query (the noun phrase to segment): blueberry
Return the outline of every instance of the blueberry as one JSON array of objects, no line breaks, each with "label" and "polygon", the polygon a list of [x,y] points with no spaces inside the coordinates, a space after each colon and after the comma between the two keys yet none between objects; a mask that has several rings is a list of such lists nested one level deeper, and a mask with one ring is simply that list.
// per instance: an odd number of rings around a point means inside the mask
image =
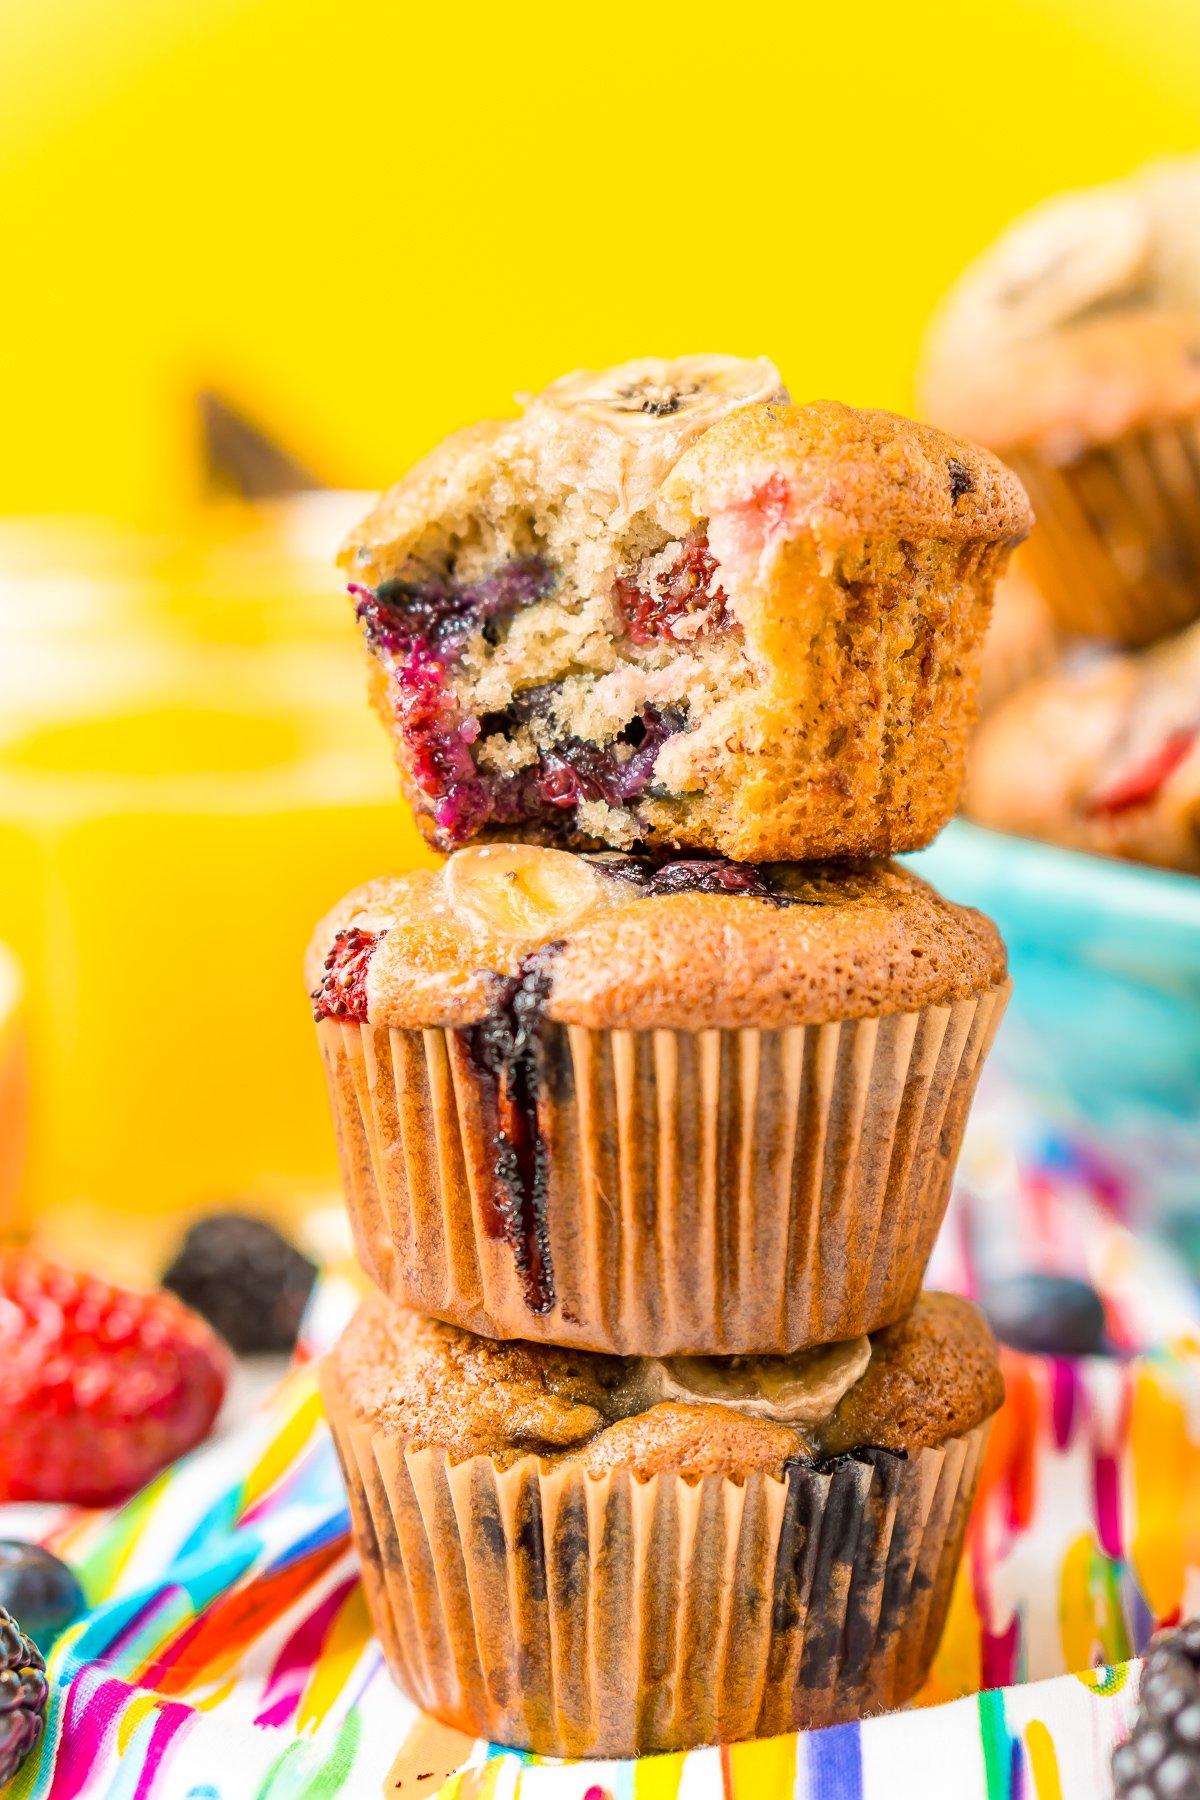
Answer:
[{"label": "blueberry", "polygon": [[77,1578],[64,1562],[37,1544],[0,1539],[0,1605],[20,1621],[23,1629],[45,1655],[65,1628],[86,1609],[86,1600]]},{"label": "blueberry", "polygon": [[982,1306],[997,1337],[1017,1350],[1052,1355],[1082,1355],[1103,1353],[1107,1347],[1104,1305],[1098,1293],[1083,1280],[1031,1272],[988,1282],[981,1295]]}]

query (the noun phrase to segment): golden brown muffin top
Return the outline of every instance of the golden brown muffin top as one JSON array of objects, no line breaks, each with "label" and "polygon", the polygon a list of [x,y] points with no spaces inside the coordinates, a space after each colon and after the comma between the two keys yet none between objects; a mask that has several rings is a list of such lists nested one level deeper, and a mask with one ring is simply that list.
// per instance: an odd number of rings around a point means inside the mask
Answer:
[{"label": "golden brown muffin top", "polygon": [[996,927],[979,912],[950,904],[911,872],[891,864],[754,866],[698,859],[655,866],[639,858],[583,856],[527,845],[485,845],[458,851],[442,869],[384,878],[353,892],[317,927],[305,969],[318,1014],[406,1028],[468,1025],[493,1013],[514,980],[536,980],[546,1017],[592,1029],[766,1029],[903,1012],[971,997],[1005,980],[1005,952]]},{"label": "golden brown muffin top", "polygon": [[[665,1472],[693,1480],[710,1473],[740,1481],[755,1470],[780,1476],[790,1460],[817,1460],[868,1446],[912,1453],[968,1432],[998,1408],[1004,1393],[992,1336],[979,1311],[968,1302],[943,1294],[923,1294],[908,1319],[871,1337],[865,1371],[858,1345],[836,1346],[781,1357],[634,1359],[518,1342],[499,1343],[371,1298],[365,1303],[329,1359],[337,1399],[353,1417],[405,1440],[412,1449],[441,1448],[456,1462],[482,1453],[504,1467],[527,1455],[597,1475],[627,1467],[640,1481]],[[783,1394],[780,1410],[789,1415],[807,1382],[832,1403],[821,1418],[819,1404],[786,1423],[770,1415],[772,1395]],[[682,1397],[657,1399],[664,1390]]]},{"label": "golden brown muffin top", "polygon": [[825,550],[879,538],[929,538],[953,542],[1017,543],[1027,535],[1034,520],[1021,482],[997,457],[973,444],[894,413],[823,400],[801,405],[762,404],[734,412],[707,432],[677,465],[664,486],[660,511],[667,526],[683,528],[696,516],[720,522],[710,526],[709,541],[720,564],[744,561],[747,545],[761,553],[775,536],[810,536]]},{"label": "golden brown muffin top", "polygon": [[1003,452],[1031,446],[1053,460],[1068,460],[1088,445],[1109,443],[1142,426],[1189,415],[1200,408],[1200,156],[1154,163],[1117,183],[1053,197],[1018,220],[966,270],[940,306],[927,335],[921,386],[925,410],[949,429],[967,432]]}]

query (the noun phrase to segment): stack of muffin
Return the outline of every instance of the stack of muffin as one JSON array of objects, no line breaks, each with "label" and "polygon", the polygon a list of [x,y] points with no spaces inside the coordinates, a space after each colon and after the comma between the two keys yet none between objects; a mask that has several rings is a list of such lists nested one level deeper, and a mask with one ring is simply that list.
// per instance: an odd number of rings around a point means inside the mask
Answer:
[{"label": "stack of muffin", "polygon": [[922,381],[924,405],[937,422],[968,433],[1012,461],[1034,500],[1040,525],[996,609],[1002,629],[988,646],[989,684],[1000,706],[979,731],[965,794],[966,809],[982,823],[1083,849],[1200,873],[1200,155],[1150,165],[1122,181],[1052,199],[1016,223],[958,280],[930,329]]},{"label": "stack of muffin", "polygon": [[1003,947],[993,926],[882,859],[926,844],[955,808],[992,585],[1031,520],[1020,483],[991,455],[900,418],[827,403],[791,406],[770,363],[695,357],[564,377],[514,419],[459,431],[387,494],[344,550],[378,706],[394,739],[405,792],[444,865],[374,882],[348,897],[317,929],[309,970],[356,1247],[377,1289],[324,1365],[321,1384],[344,1468],[371,1611],[395,1679],[416,1702],[462,1730],[546,1755],[631,1755],[826,1723],[901,1703],[922,1683],[941,1632],[1000,1375],[987,1326],[967,1303],[920,1291],[977,1077],[1008,993]]}]

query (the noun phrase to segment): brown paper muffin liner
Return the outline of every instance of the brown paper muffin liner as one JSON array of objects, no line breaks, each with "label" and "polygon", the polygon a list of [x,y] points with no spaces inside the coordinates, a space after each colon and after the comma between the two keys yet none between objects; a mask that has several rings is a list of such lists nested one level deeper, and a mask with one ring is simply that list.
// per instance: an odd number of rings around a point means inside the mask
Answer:
[{"label": "brown paper muffin liner", "polygon": [[1090,449],[1066,464],[1054,465],[1024,450],[1007,457],[1028,491],[1038,521],[1024,552],[1021,561],[1038,585],[1061,626],[1072,632],[1142,646],[1175,632],[1200,615],[1200,417],[1163,423],[1105,446]]},{"label": "brown paper muffin liner", "polygon": [[494,1087],[473,1058],[469,1032],[415,1031],[326,1020],[320,1025],[344,1185],[360,1261],[381,1289],[398,1302],[486,1336],[545,1341],[622,1354],[785,1352],[874,1331],[900,1318],[913,1304],[944,1212],[970,1100],[1010,990],[1007,982],[965,1001],[879,1018],[765,1031],[596,1031],[547,1023],[538,1051],[537,1120],[544,1187],[523,1212],[514,1207],[498,1167]]},{"label": "brown paper muffin liner", "polygon": [[792,1465],[783,1480],[755,1473],[742,1485],[711,1475],[692,1484],[665,1474],[639,1484],[627,1470],[596,1478],[526,1456],[504,1471],[483,1455],[452,1465],[444,1451],[409,1449],[403,1440],[353,1418],[326,1363],[321,1384],[347,1482],[368,1604],[393,1677],[414,1702],[454,1727],[496,1742],[552,1756],[628,1756],[762,1736],[851,1719],[901,1704],[921,1687],[943,1630],[989,1425],[907,1458],[871,1449],[818,1468]]}]

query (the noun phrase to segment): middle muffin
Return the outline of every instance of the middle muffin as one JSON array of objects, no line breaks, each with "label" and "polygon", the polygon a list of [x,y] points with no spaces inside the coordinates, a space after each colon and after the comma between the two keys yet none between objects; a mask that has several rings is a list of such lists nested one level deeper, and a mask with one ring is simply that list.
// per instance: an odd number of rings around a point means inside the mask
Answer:
[{"label": "middle muffin", "polygon": [[911,1308],[943,1213],[975,1080],[1008,996],[1004,951],[996,928],[979,913],[949,904],[913,875],[890,864],[749,866],[710,860],[658,864],[619,855],[582,856],[524,845],[460,850],[442,869],[383,879],[350,894],[318,928],[308,964],[352,1223],[362,1264],[390,1298],[478,1333],[637,1355],[781,1353],[879,1330]]}]

